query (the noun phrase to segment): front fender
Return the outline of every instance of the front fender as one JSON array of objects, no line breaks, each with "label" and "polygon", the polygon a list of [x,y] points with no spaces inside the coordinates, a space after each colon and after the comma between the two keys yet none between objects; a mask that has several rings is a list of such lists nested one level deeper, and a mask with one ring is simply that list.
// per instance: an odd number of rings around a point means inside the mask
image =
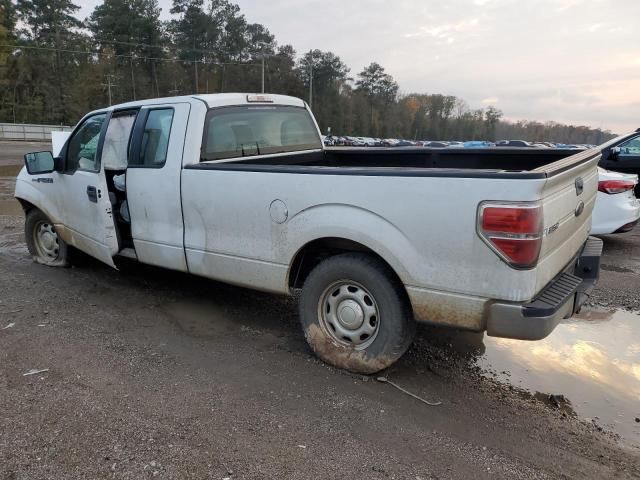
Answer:
[{"label": "front fender", "polygon": [[29,175],[23,167],[16,180],[16,184],[14,196],[17,199],[30,204],[42,211],[54,224],[62,224],[63,222],[61,211],[56,201],[55,190],[55,174],[46,174],[34,176]]}]

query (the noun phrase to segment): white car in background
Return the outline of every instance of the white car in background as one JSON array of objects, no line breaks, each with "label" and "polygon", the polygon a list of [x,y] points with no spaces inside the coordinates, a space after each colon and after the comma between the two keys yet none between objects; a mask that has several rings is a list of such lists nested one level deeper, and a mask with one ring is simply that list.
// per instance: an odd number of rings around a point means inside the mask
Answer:
[{"label": "white car in background", "polygon": [[598,168],[599,178],[597,199],[593,213],[592,227],[591,234],[598,235],[629,232],[634,228],[640,218],[640,201],[634,196],[634,189],[639,180],[637,175],[620,173]]}]

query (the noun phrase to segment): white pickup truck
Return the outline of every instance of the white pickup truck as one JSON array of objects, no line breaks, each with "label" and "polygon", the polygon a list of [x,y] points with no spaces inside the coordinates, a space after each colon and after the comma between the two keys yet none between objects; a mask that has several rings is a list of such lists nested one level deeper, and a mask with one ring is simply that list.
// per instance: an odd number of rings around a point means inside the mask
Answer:
[{"label": "white pickup truck", "polygon": [[56,158],[49,152],[28,153],[14,193],[24,208],[26,243],[36,262],[64,267],[76,248],[114,267],[115,256],[283,295],[300,291],[300,319],[309,345],[324,361],[356,372],[373,373],[394,363],[410,346],[416,321],[484,332],[494,336],[534,340],[547,336],[562,319],[574,315],[597,280],[602,242],[588,236],[597,189],[599,151],[584,151],[572,156],[542,149],[323,148],[318,128],[308,106],[300,99],[276,95],[218,94],[146,100],[106,108],[88,114],[79,123]]}]

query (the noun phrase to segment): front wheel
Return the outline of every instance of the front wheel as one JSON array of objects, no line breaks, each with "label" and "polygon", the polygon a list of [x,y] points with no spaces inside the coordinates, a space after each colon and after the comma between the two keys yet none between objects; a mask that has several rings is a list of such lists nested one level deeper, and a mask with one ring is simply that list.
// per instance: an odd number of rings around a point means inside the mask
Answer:
[{"label": "front wheel", "polygon": [[33,209],[27,213],[25,221],[25,239],[29,252],[34,260],[38,263],[50,266],[60,266],[64,267],[69,265],[69,249],[66,243],[59,237],[53,224],[41,210]]},{"label": "front wheel", "polygon": [[372,374],[388,367],[403,355],[413,340],[415,324],[406,292],[389,267],[380,260],[370,255],[358,253],[347,253],[328,258],[311,271],[304,284],[300,300],[300,317],[307,341],[316,354],[325,362],[356,373]]}]

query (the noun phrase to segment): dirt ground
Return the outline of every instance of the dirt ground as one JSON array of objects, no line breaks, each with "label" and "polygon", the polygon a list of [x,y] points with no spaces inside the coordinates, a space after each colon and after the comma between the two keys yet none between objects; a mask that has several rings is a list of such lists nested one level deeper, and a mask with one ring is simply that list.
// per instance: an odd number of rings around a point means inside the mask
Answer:
[{"label": "dirt ground", "polygon": [[[23,244],[23,222],[10,197],[14,180],[0,175],[0,479],[162,478],[262,479],[266,478],[461,479],[501,478],[506,479],[640,479],[640,448],[622,443],[592,422],[585,422],[508,385],[498,384],[480,373],[471,360],[450,348],[451,331],[421,327],[414,347],[384,375],[423,398],[443,402],[430,407],[371,377],[355,376],[318,362],[307,346],[298,323],[295,300],[258,293],[168,271],[125,263],[119,272],[88,259],[69,269],[48,268],[32,263]],[[607,240],[601,285],[591,301],[594,305],[640,308],[640,230]],[[25,376],[31,369],[48,371]]]}]

